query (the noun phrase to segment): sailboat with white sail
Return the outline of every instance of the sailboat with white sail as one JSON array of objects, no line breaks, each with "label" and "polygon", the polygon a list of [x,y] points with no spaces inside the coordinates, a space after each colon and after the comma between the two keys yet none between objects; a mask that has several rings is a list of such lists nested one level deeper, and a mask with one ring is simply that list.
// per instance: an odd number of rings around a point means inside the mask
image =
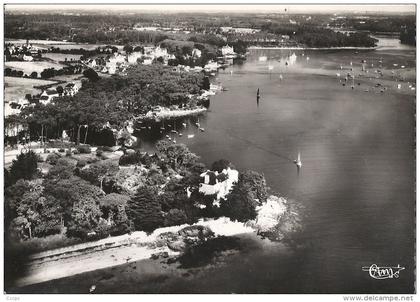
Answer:
[{"label": "sailboat with white sail", "polygon": [[301,168],[302,166],[302,164],[300,152],[298,152],[298,156],[297,159],[294,160],[294,162],[298,168]]}]

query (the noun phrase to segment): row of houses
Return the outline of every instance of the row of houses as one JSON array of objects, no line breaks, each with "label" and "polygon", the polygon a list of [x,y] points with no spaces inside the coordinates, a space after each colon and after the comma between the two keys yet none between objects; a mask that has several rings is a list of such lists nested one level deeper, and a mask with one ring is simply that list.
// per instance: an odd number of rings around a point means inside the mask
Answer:
[{"label": "row of houses", "polygon": [[250,28],[232,27],[220,27],[220,31],[225,34],[227,33],[246,34],[253,34],[257,33],[261,31],[261,29]]},{"label": "row of houses", "polygon": [[51,102],[54,98],[64,96],[74,96],[80,89],[81,85],[77,83],[67,83],[63,88],[63,92],[58,92],[57,89],[49,89],[45,90],[41,93],[39,97],[32,97],[31,101],[24,97],[18,98],[19,99],[8,100],[6,97],[5,102],[4,113],[5,117],[12,115],[16,115],[20,114],[21,110],[26,107],[32,104],[41,103],[45,105]]},{"label": "row of houses", "polygon": [[278,35],[270,33],[265,33],[243,34],[236,34],[230,33],[232,34],[227,34],[227,37],[228,41],[236,41],[240,40],[245,42],[256,43],[263,43],[286,42],[290,40],[290,36],[288,35]]},{"label": "row of houses", "polygon": [[64,86],[64,87],[62,92],[57,91],[57,89],[48,89],[43,91],[40,96],[39,102],[45,105],[51,102],[54,98],[64,96],[73,96],[78,92],[80,88],[80,84],[73,83],[69,83]]},{"label": "row of houses", "polygon": [[188,34],[192,32],[194,28],[190,27],[172,27],[152,26],[143,26],[139,24],[138,24],[134,26],[133,29],[139,31],[157,31],[171,33],[181,33]]},{"label": "row of houses", "polygon": [[26,43],[28,44],[22,45],[6,44],[4,49],[5,61],[12,60],[33,61],[35,56],[39,56],[40,50],[36,47],[31,44]]},{"label": "row of houses", "polygon": [[144,52],[139,51],[130,53],[126,53],[116,52],[106,57],[101,57],[93,58],[83,61],[84,64],[93,69],[102,73],[116,74],[117,73],[124,73],[129,65],[134,65],[140,63],[146,65],[152,64],[153,60],[161,57],[166,64],[170,59],[174,59],[176,57],[173,55],[168,53],[167,49],[158,46],[156,47],[144,47]]}]

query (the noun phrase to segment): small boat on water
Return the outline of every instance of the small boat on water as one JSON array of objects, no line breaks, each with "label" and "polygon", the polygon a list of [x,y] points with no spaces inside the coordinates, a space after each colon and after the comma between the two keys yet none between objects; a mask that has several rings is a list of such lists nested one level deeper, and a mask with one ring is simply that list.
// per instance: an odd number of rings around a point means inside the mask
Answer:
[{"label": "small boat on water", "polygon": [[194,134],[190,134],[186,137],[189,139],[194,138]]},{"label": "small boat on water", "polygon": [[205,129],[201,127],[199,129],[202,133],[203,131],[204,133]]},{"label": "small boat on water", "polygon": [[181,133],[177,134],[181,137],[184,135]]},{"label": "small boat on water", "polygon": [[300,151],[298,154],[298,158],[294,160],[294,162],[299,169],[300,167],[301,169],[302,165],[300,154]]},{"label": "small boat on water", "polygon": [[195,124],[197,127],[200,127],[199,117],[197,121]]},{"label": "small boat on water", "polygon": [[187,124],[186,123],[182,123],[183,127],[186,128],[187,126]]},{"label": "small boat on water", "polygon": [[257,102],[257,106],[259,106],[260,95],[260,91],[258,87],[257,91],[257,95],[256,98]]}]

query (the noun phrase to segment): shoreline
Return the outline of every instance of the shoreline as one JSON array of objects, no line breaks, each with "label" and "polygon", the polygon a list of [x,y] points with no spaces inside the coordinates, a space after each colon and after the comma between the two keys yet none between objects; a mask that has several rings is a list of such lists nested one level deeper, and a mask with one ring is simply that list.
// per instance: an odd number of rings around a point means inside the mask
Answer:
[{"label": "shoreline", "polygon": [[151,121],[149,120],[159,121],[163,119],[168,119],[187,116],[200,114],[206,112],[208,108],[202,107],[196,107],[198,108],[190,109],[181,109],[175,110],[165,109],[158,112],[154,112],[150,111],[147,113],[134,118],[135,121]]},{"label": "shoreline", "polygon": [[13,287],[18,288],[72,276],[84,273],[148,259],[161,255],[165,258],[181,256],[188,247],[184,241],[193,238],[200,238],[201,234],[193,230],[184,232],[185,228],[203,227],[212,232],[214,237],[210,236],[206,238],[228,237],[251,233],[256,235],[260,232],[268,232],[278,224],[282,216],[287,214],[286,199],[272,195],[270,195],[266,203],[257,208],[258,215],[255,219],[244,223],[232,220],[228,217],[210,218],[201,218],[195,223],[158,228],[149,234],[143,231],[137,231],[119,236],[109,237],[92,242],[87,242],[37,253],[30,255],[25,276],[18,279]]},{"label": "shoreline", "polygon": [[190,225],[186,224],[175,226],[156,229],[152,234],[148,235],[142,231],[138,231],[120,236],[110,237],[93,242],[88,242],[38,253],[34,254],[29,257],[30,261],[27,265],[26,275],[17,280],[13,287],[19,288],[52,280],[59,279],[88,272],[143,260],[150,259],[153,255],[165,253],[169,256],[178,256],[183,252],[174,250],[168,247],[166,243],[162,243],[160,236],[166,233],[176,233],[186,227],[193,226],[201,226],[210,228],[214,233],[215,237],[224,236],[232,236],[249,233],[254,233],[255,229],[240,222],[232,221],[228,218],[224,217],[206,220],[201,219],[196,223]]}]

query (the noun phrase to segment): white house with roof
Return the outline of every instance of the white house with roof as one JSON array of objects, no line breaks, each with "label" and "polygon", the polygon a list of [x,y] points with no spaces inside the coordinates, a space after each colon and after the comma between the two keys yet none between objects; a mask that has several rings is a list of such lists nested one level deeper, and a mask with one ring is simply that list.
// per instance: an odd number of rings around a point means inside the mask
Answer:
[{"label": "white house with roof", "polygon": [[115,55],[110,57],[108,62],[112,64],[120,64],[125,62],[126,61],[126,57],[123,55],[119,53],[115,53],[113,54]]},{"label": "white house with roof", "polygon": [[115,65],[110,65],[108,68],[108,73],[111,74],[115,74],[117,70],[117,66],[114,64]]},{"label": "white house with roof", "polygon": [[142,47],[144,48],[144,53],[147,54],[151,54],[153,51],[155,47],[151,46],[146,46]]},{"label": "white house with roof", "polygon": [[153,60],[153,58],[147,57],[143,60],[143,64],[142,62],[143,65],[148,65],[152,64]]},{"label": "white house with roof", "polygon": [[33,61],[33,57],[29,55],[25,55],[25,53],[22,58],[23,58],[24,61]]},{"label": "white house with roof", "polygon": [[153,54],[156,58],[158,57],[162,57],[166,58],[168,56],[168,52],[166,48],[162,48],[159,46],[155,48]]},{"label": "white house with roof", "polygon": [[143,56],[142,52],[134,52],[132,53],[127,56],[127,60],[128,64],[132,65],[137,64],[137,60]]},{"label": "white house with roof", "polygon": [[24,98],[19,98],[21,99],[15,100],[5,101],[4,110],[4,114],[7,118],[7,116],[20,114],[21,110],[26,107],[30,104],[28,100]]},{"label": "white house with roof", "polygon": [[200,58],[202,54],[201,50],[200,50],[196,48],[195,47],[192,51],[192,56],[196,58]]},{"label": "white house with roof", "polygon": [[211,61],[210,61],[204,66],[204,70],[208,72],[217,71],[220,66],[217,62]]},{"label": "white house with roof", "polygon": [[222,54],[224,57],[228,57],[232,58],[236,57],[237,54],[235,52],[233,46],[225,45],[227,46],[223,46],[221,49]]},{"label": "white house with roof", "polygon": [[69,96],[73,96],[79,91],[80,87],[75,83],[69,83],[67,84],[66,84],[63,90],[64,95]]},{"label": "white house with roof", "polygon": [[229,167],[225,169],[220,173],[216,171],[210,171],[208,170],[200,175],[203,179],[203,182],[199,186],[199,192],[205,195],[216,195],[216,199],[219,200],[226,197],[231,190],[234,184],[238,181],[239,173],[237,170],[232,169]]},{"label": "white house with roof", "polygon": [[41,95],[40,98],[40,103],[44,104],[45,105],[51,102],[55,97],[59,97],[61,95],[55,90],[44,90]]},{"label": "white house with roof", "polygon": [[138,31],[157,31],[159,28],[160,27],[152,26],[145,27],[143,26],[135,26],[134,29]]}]

